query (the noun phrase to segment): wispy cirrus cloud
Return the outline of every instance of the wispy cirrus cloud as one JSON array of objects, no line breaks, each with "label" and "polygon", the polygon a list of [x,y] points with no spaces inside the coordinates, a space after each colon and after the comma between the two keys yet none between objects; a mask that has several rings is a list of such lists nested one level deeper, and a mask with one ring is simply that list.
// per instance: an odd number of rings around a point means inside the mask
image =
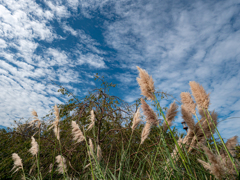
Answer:
[{"label": "wispy cirrus cloud", "polygon": [[[85,76],[89,77],[86,72],[77,72],[75,67],[84,64],[94,67],[99,68],[105,67],[103,58],[96,53],[101,52],[95,45],[93,39],[82,30],[74,30],[71,26],[66,23],[66,19],[71,18],[71,13],[62,1],[44,1],[40,3],[28,0],[21,0],[17,2],[13,0],[2,1],[0,8],[0,78],[1,89],[0,102],[2,108],[0,111],[1,117],[1,124],[8,126],[14,121],[22,117],[28,118],[30,115],[30,110],[35,109],[41,117],[46,115],[54,104],[66,101],[66,98],[60,96],[60,93],[57,92],[58,87],[49,81],[53,80],[63,84],[73,83],[77,84],[82,83],[79,79],[81,73]],[[76,54],[75,50],[63,49],[54,42],[63,42],[69,35],[69,33],[78,38],[76,42],[80,43],[89,49],[96,49],[93,53],[82,49],[84,56],[76,58]],[[62,29],[64,34],[59,34],[59,28]],[[77,92],[77,90],[72,88],[73,92]],[[54,22],[59,23],[59,27],[55,24]],[[81,48],[78,49],[81,53]]]},{"label": "wispy cirrus cloud", "polygon": [[[3,89],[11,89],[13,83],[17,92],[9,91],[13,94],[19,94],[23,91],[27,93],[34,92],[35,101],[27,101],[37,105],[38,109],[50,108],[49,103],[42,96],[49,97],[53,95],[52,102],[60,97],[54,93],[54,86],[45,86],[43,82],[47,82],[47,79],[51,78],[71,87],[73,91],[78,92],[77,82],[85,88],[80,88],[82,93],[94,84],[91,80],[95,72],[105,75],[108,80],[120,83],[118,92],[121,97],[130,102],[139,97],[140,93],[136,79],[138,75],[136,66],[146,69],[154,79],[156,88],[161,91],[167,92],[179,100],[181,92],[190,91],[189,81],[197,81],[205,88],[207,92],[211,92],[211,101],[210,110],[215,109],[219,114],[219,121],[229,117],[239,117],[239,96],[240,84],[238,80],[240,76],[238,69],[240,61],[239,37],[240,39],[239,0],[219,1],[165,1],[121,0],[117,1],[107,0],[98,0],[83,1],[71,0],[66,2],[59,0],[46,0],[41,3],[36,3],[35,1],[23,0],[16,4],[14,0],[4,1],[0,7],[1,22],[0,27],[0,60],[1,65],[0,72],[2,76]],[[240,124],[236,118],[219,123],[219,128],[223,133],[224,137],[228,138],[239,133]],[[161,105],[169,106],[173,99],[163,100]],[[1,100],[9,102],[14,98],[3,99],[7,96],[0,95]],[[36,103],[40,98],[44,100],[45,105]],[[181,120],[180,112],[176,121],[176,126]],[[9,108],[7,112],[18,108],[11,104],[14,108]],[[234,124],[235,126],[229,131],[227,131]],[[23,107],[22,112],[29,106]],[[39,90],[44,91],[41,95]],[[85,77],[89,81],[84,81]],[[5,94],[10,92],[6,90]],[[18,102],[22,102],[19,98]]]}]

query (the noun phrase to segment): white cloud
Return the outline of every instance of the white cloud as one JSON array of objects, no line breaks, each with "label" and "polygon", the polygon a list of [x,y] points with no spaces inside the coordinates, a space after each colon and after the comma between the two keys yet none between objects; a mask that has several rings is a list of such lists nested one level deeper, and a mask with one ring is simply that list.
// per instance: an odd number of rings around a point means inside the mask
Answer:
[{"label": "white cloud", "polygon": [[2,48],[2,49],[7,47],[6,42],[2,39],[0,39],[0,48]]},{"label": "white cloud", "polygon": [[[146,3],[129,3],[127,8],[121,0],[115,5],[116,12],[121,18],[111,23],[104,23],[107,30],[104,35],[108,44],[117,51],[117,59],[122,61],[122,68],[132,70],[130,71],[136,73],[136,68],[133,68],[137,65],[147,70],[154,78],[156,87],[162,91],[166,91],[171,94],[180,99],[180,93],[184,91],[190,91],[188,81],[196,81],[203,85],[207,92],[211,92],[211,103],[210,110],[215,109],[221,117],[227,116],[233,110],[231,106],[239,99],[239,91],[240,87],[238,70],[240,58],[239,41],[238,43],[240,30],[236,24],[237,20],[232,23],[233,19],[237,19],[239,10],[237,5],[238,1],[221,1],[213,3],[200,1],[187,3],[180,2],[176,3],[165,1],[158,3],[154,1],[149,1]],[[239,123],[236,127],[236,129],[240,127]]]},{"label": "white cloud", "polygon": [[64,32],[70,32],[73,36],[77,36],[78,34],[79,33],[70,26],[65,23],[67,22],[63,23],[62,25]]},{"label": "white cloud", "polygon": [[[55,17],[54,14],[59,17],[66,16],[67,14],[63,6],[57,7],[59,6],[52,7],[55,11],[44,10],[35,2],[31,0],[20,0],[17,2],[13,0],[2,1],[0,8],[0,38],[0,48],[4,48],[4,51],[1,51],[0,56],[1,89],[0,102],[2,108],[0,113],[2,119],[0,123],[4,125],[9,126],[14,119],[22,117],[28,117],[31,115],[26,115],[26,111],[30,107],[34,107],[38,111],[40,116],[47,114],[51,104],[60,103],[62,102],[58,99],[60,93],[56,93],[56,88],[51,85],[47,85],[45,79],[56,76],[56,72],[54,72],[51,66],[56,65],[64,65],[68,63],[66,53],[53,48],[48,48],[44,53],[43,57],[47,57],[43,60],[41,56],[34,54],[39,45],[35,40],[43,40],[49,43],[59,36],[53,33],[52,27],[48,22]],[[38,78],[46,78],[43,80],[38,80]],[[47,58],[52,59],[49,63]],[[44,64],[46,66],[40,66]]]},{"label": "white cloud", "polygon": [[91,53],[83,54],[79,53],[79,57],[76,63],[76,64],[80,65],[87,64],[93,67],[98,68],[106,68],[105,62],[104,62],[103,58],[97,55]]},{"label": "white cloud", "polygon": [[[42,40],[46,40],[50,41],[54,38],[52,32],[51,27],[47,27],[46,24],[48,20],[44,17],[44,13],[43,11],[40,18],[35,18],[31,17],[30,13],[34,13],[34,9],[28,8],[31,2],[23,1],[22,1],[18,3],[14,3],[13,1],[4,1],[3,5],[0,5],[0,17],[2,18],[2,22],[0,26],[1,31],[0,35],[13,40],[22,39],[22,38],[31,40],[34,38],[38,38]],[[31,5],[35,6],[33,7],[40,9],[36,3]],[[21,2],[25,2],[23,3],[21,5]],[[17,6],[15,5],[18,4]]]},{"label": "white cloud", "polygon": [[58,18],[68,18],[70,16],[70,12],[68,11],[67,7],[63,5],[60,1],[55,1],[53,4],[53,2],[48,0],[44,0],[45,4],[55,13]]},{"label": "white cloud", "polygon": [[72,82],[78,83],[80,82],[79,80],[79,76],[76,72],[72,70],[68,67],[67,69],[66,67],[64,68],[58,69],[57,72],[59,78],[59,82],[62,83],[70,84],[68,83]]}]

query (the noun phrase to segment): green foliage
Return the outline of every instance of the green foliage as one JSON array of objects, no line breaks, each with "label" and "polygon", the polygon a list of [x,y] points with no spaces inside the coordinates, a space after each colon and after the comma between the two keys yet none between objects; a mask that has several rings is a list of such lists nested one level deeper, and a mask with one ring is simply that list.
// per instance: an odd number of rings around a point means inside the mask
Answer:
[{"label": "green foliage", "polygon": [[[84,179],[163,179],[167,177],[170,179],[211,179],[215,178],[196,161],[199,158],[205,157],[204,153],[200,151],[194,154],[188,153],[184,147],[183,154],[186,159],[186,163],[180,159],[170,167],[165,163],[174,149],[176,144],[174,140],[185,135],[178,133],[176,128],[171,129],[171,134],[168,132],[162,132],[162,127],[152,127],[149,138],[145,140],[143,145],[140,145],[141,139],[141,135],[144,123],[140,124],[133,133],[131,128],[133,116],[140,104],[140,99],[137,99],[133,105],[130,105],[119,98],[110,94],[110,89],[116,87],[116,85],[105,81],[103,77],[96,76],[94,78],[102,84],[91,91],[84,98],[79,98],[74,95],[65,88],[60,86],[59,92],[71,98],[64,104],[57,105],[60,110],[60,137],[61,145],[57,140],[52,130],[48,130],[51,124],[54,120],[53,112],[48,113],[43,119],[40,131],[40,153],[39,162],[41,174],[43,179],[51,179],[51,173],[49,173],[49,167],[57,155],[61,154],[66,158],[67,164],[67,170],[68,177]],[[8,131],[4,130],[0,130],[0,175],[1,179],[21,179],[21,170],[14,174],[10,172],[13,166],[12,153],[17,153],[22,159],[24,170],[27,178],[31,179],[38,178],[38,172],[36,166],[32,168],[35,159],[29,152],[31,145],[31,136],[35,135],[35,139],[39,143],[36,127],[28,128],[27,121],[24,123],[16,122],[16,128]],[[86,142],[77,143],[73,141],[71,122],[76,121],[82,131],[87,129],[90,122],[89,118],[91,110],[94,110],[96,120],[94,128],[90,131],[84,131],[86,139],[92,139],[94,143],[94,151],[97,152],[97,145],[101,146],[103,159],[100,162],[96,161],[97,156],[91,160],[91,166],[87,168],[84,167],[90,163]],[[58,174],[56,162],[53,167],[53,179],[63,179],[62,175]],[[158,92],[157,94],[162,99],[170,96],[163,92]],[[237,149],[238,151],[237,157],[240,158],[240,149],[238,145]],[[210,140],[211,148],[215,148],[213,141]],[[221,144],[217,141],[219,148],[222,148]],[[155,103],[151,105],[157,107]],[[33,169],[31,173],[29,172],[31,168]],[[166,111],[166,107],[162,107]]]}]

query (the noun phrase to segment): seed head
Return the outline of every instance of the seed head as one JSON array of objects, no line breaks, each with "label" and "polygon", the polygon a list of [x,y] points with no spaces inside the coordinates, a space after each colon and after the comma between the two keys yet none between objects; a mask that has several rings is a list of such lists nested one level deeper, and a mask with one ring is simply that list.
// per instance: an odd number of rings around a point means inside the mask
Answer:
[{"label": "seed head", "polygon": [[14,166],[11,171],[15,169],[15,171],[13,173],[17,172],[19,169],[23,169],[22,159],[19,157],[17,153],[13,153],[12,156],[12,158],[14,162]]},{"label": "seed head", "polygon": [[156,114],[145,101],[145,100],[141,98],[141,107],[145,116],[146,116],[146,120],[149,124],[154,125],[158,125],[159,123],[158,118],[157,120],[157,116]]},{"label": "seed head", "polygon": [[64,157],[60,155],[59,155],[57,156],[56,157],[56,162],[58,163],[58,167],[57,171],[62,174],[67,171],[66,161]]},{"label": "seed head", "polygon": [[[166,118],[167,124],[168,122],[169,128],[171,126],[174,119],[177,114],[177,110],[178,106],[175,102],[175,100],[170,106],[170,107],[167,112]],[[163,129],[165,132],[168,128],[168,127],[165,121],[163,123]]]},{"label": "seed head", "polygon": [[193,100],[191,94],[188,92],[183,92],[179,95],[181,96],[181,101],[184,105],[188,111],[189,111],[193,114],[197,113],[196,112],[196,105]]},{"label": "seed head", "polygon": [[142,131],[141,138],[141,144],[143,144],[143,143],[147,138],[149,135],[151,128],[151,124],[147,122],[144,127]]},{"label": "seed head", "polygon": [[138,109],[134,116],[132,125],[133,126],[131,127],[133,132],[135,129],[141,121],[140,116],[140,108],[138,108]]},{"label": "seed head", "polygon": [[31,143],[31,147],[29,151],[33,156],[36,156],[38,152],[39,148],[38,144],[33,136],[30,138],[32,139]]},{"label": "seed head", "polygon": [[154,82],[151,76],[150,77],[146,71],[142,69],[137,66],[138,70],[139,70],[139,74],[140,78],[137,78],[137,81],[140,87],[142,94],[143,95],[149,99],[154,100],[155,98],[153,94],[155,91]]},{"label": "seed head", "polygon": [[85,140],[85,138],[81,130],[80,129],[78,124],[74,121],[72,121],[72,128],[73,140],[77,140],[77,143],[79,143]]},{"label": "seed head", "polygon": [[197,104],[202,107],[206,109],[208,109],[210,101],[209,97],[210,93],[208,94],[207,95],[203,87],[196,82],[194,81],[190,81],[189,84],[191,88],[191,90]]},{"label": "seed head", "polygon": [[93,127],[95,123],[95,115],[93,110],[91,110],[91,113],[90,118],[91,122],[87,130],[87,131],[93,128]]}]

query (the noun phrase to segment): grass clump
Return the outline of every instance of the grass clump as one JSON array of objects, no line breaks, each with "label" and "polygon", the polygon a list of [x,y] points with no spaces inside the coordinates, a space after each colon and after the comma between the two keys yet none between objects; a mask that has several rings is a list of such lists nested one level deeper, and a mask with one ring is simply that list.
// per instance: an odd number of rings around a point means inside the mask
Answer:
[{"label": "grass clump", "polygon": [[[8,131],[0,130],[0,155],[1,161],[0,176],[6,179],[64,179],[68,180],[73,179],[141,179],[238,179],[240,167],[239,162],[240,154],[236,136],[224,142],[217,128],[218,122],[217,112],[208,110],[210,98],[201,85],[193,81],[189,83],[192,95],[188,92],[181,92],[181,112],[183,121],[187,124],[187,134],[179,134],[176,129],[172,127],[172,123],[177,115],[179,107],[175,101],[170,105],[168,110],[160,105],[158,98],[158,92],[155,91],[154,82],[145,70],[138,67],[139,73],[139,78],[137,78],[143,97],[139,99],[131,106],[116,96],[110,96],[109,89],[116,86],[111,83],[107,83],[103,78],[95,77],[102,82],[102,88],[96,88],[85,97],[80,99],[70,93],[66,89],[61,87],[62,94],[72,96],[68,103],[54,106],[54,111],[48,115],[41,121],[38,117],[36,110],[32,112],[33,118],[31,122],[20,123],[16,122],[17,127]],[[147,103],[147,99],[150,100],[155,110]],[[201,117],[197,117],[196,110],[197,109]],[[74,109],[76,113],[70,114]],[[140,112],[141,107],[144,117]],[[198,122],[195,123],[194,116]],[[15,169],[14,173],[9,171]],[[7,151],[5,147],[9,147]],[[218,137],[216,138],[215,131]]]}]

